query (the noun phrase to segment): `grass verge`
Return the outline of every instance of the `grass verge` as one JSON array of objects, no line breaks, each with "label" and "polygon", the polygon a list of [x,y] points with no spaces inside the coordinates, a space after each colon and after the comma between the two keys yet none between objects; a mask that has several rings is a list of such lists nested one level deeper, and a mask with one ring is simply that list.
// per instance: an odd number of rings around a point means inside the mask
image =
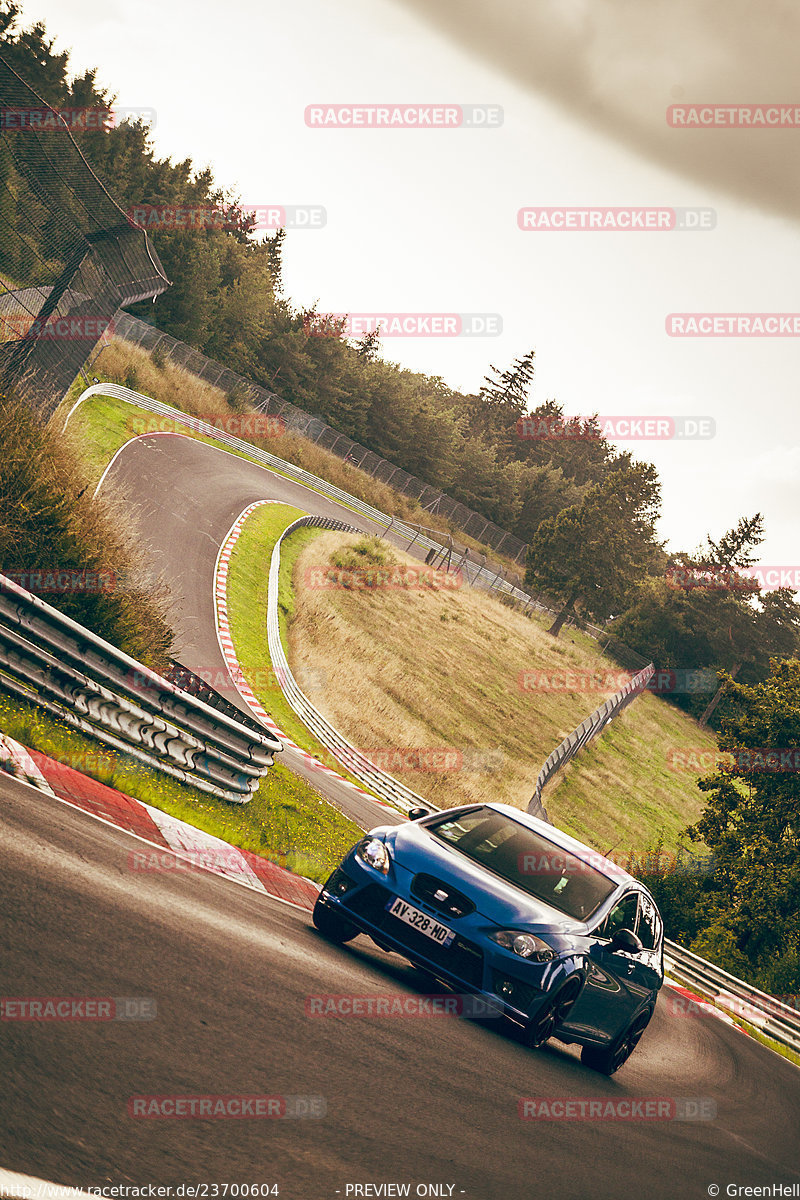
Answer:
[{"label": "grass verge", "polygon": [[[267,643],[266,622],[269,564],[274,545],[289,524],[303,514],[301,510],[281,504],[258,507],[247,519],[231,556],[228,576],[227,601],[232,637],[238,660],[245,676],[260,703],[287,735],[297,744],[359,786],[365,787],[345,770],[307,728],[290,706],[281,689],[272,666]],[[300,528],[282,544],[279,580],[279,623],[284,650],[288,653],[288,628],[294,613],[295,600],[293,584],[294,565],[304,549],[320,535],[320,529]]]},{"label": "grass verge", "polygon": [[307,783],[276,762],[263,779],[249,804],[237,805],[220,800],[111,750],[31,705],[0,691],[0,728],[9,736],[91,777],[232,844],[284,865],[293,871],[321,883],[353,843],[361,836],[361,830],[323,799]]},{"label": "grass verge", "polygon": [[[297,587],[293,617],[289,627],[290,664],[301,688],[326,717],[359,748],[383,755],[379,763],[415,791],[440,806],[496,800],[526,808],[539,770],[554,747],[621,684],[621,672],[589,638],[566,630],[555,640],[538,625],[480,590],[388,585],[375,587]],[[676,848],[682,830],[699,816],[703,802],[692,773],[672,770],[673,751],[714,750],[715,738],[692,719],[651,694],[644,693],[556,777],[546,797],[548,812],[558,826],[603,851],[646,851],[660,835],[666,848]],[[295,583],[357,545],[353,535],[327,532],[301,552],[295,568]],[[392,546],[390,552],[398,566],[418,573],[420,564]]]},{"label": "grass verge", "polygon": [[[515,575],[525,573],[519,563],[472,538],[445,519],[422,508],[419,503],[295,433],[286,433],[280,436],[264,439],[244,437],[255,444],[321,478],[380,510],[401,520],[423,525],[470,548]],[[208,419],[224,415],[229,419],[239,406],[232,406],[223,392],[182,367],[168,363],[158,366],[147,351],[120,339],[113,339],[95,359],[90,374],[103,382],[120,383],[194,415]],[[84,389],[84,381],[78,378],[53,419],[61,421]]]}]

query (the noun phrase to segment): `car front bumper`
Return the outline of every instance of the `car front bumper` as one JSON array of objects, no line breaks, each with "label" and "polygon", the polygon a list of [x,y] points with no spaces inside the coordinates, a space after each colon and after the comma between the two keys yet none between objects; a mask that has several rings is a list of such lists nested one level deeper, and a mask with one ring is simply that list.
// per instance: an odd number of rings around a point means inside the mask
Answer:
[{"label": "car front bumper", "polygon": [[[480,997],[486,1002],[487,1014],[501,1012],[518,1024],[526,1024],[537,1012],[546,998],[552,976],[551,964],[528,963],[522,959],[515,960],[487,937],[459,920],[452,920],[421,902],[397,877],[379,882],[378,873],[354,860],[345,860],[323,886],[318,903],[337,912],[382,947],[396,952],[456,991]],[[397,896],[454,930],[456,936],[449,946],[443,946],[389,913],[386,906]]]}]

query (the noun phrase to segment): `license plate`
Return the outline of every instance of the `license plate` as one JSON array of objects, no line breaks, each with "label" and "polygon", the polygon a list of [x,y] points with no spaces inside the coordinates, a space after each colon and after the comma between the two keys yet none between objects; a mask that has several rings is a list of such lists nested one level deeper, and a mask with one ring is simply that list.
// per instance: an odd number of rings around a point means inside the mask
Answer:
[{"label": "license plate", "polygon": [[455,937],[455,932],[446,927],[420,910],[402,900],[399,896],[389,901],[386,907],[391,914],[419,932],[424,934],[442,946],[449,946]]}]

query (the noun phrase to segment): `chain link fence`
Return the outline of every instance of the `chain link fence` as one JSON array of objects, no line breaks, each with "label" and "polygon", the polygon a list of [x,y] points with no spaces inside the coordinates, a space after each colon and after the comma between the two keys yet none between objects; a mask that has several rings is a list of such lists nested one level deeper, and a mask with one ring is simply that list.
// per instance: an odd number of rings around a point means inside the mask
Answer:
[{"label": "chain link fence", "polygon": [[133,225],[90,167],[65,121],[0,56],[0,386],[21,396],[46,420],[52,414],[103,334],[110,329],[120,306],[158,295],[169,283],[144,230]]},{"label": "chain link fence", "polygon": [[418,502],[430,512],[446,519],[465,534],[521,564],[527,551],[527,544],[478,513],[334,429],[319,417],[312,415],[154,327],[126,313],[120,313],[115,324],[116,335],[149,352],[158,348],[165,361],[180,366],[227,393],[235,391],[248,398],[260,413],[281,416],[287,432],[297,433],[407,497]]}]

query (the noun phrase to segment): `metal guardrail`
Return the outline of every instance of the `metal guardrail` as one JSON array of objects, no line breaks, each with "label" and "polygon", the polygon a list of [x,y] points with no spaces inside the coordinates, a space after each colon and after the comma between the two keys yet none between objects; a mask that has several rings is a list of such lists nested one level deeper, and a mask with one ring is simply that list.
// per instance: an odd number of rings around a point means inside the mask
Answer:
[{"label": "metal guardrail", "polygon": [[765,1035],[800,1055],[800,1011],[740,980],[673,942],[665,941],[665,967],[672,978],[707,995],[713,1004],[731,1016],[752,1025]]},{"label": "metal guardrail", "polygon": [[283,744],[265,729],[258,731],[186,693],[0,573],[0,688],[37,705],[81,732],[123,754],[219,798],[238,803],[247,802]]},{"label": "metal guardrail", "polygon": [[302,692],[291,671],[280,637],[278,602],[278,588],[281,546],[284,539],[300,527],[312,527],[358,533],[362,530],[332,518],[306,515],[291,523],[283,532],[273,548],[270,565],[267,608],[267,622],[268,644],[273,667],[282,690],[291,708],[320,741],[352,775],[405,812],[416,806],[433,807],[427,801],[375,765],[366,755],[335,729]]},{"label": "metal guardrail", "polygon": [[626,685],[595,710],[553,751],[544,764],[537,778],[535,789],[528,806],[527,812],[549,822],[542,800],[543,789],[550,778],[584,746],[600,732],[612,718],[620,712],[640,694],[654,673],[655,666],[651,663],[636,675],[632,677]]},{"label": "metal guardrail", "polygon": [[[730,1011],[733,1000],[749,1006],[748,1015],[740,1011],[740,1016],[783,1045],[800,1053],[800,1023],[794,1010],[732,976],[675,943],[665,941],[665,957],[673,977],[712,997],[721,1006]],[[174,420],[235,449],[345,505],[379,524],[386,524],[385,535],[392,531],[437,552],[444,553],[447,548],[423,534],[295,466],[171,407],[115,384],[98,384],[84,391],[65,421],[85,398],[98,394],[111,396]],[[349,756],[358,752],[312,706],[291,676],[278,634],[269,645],[279,682],[296,691],[296,713],[338,758],[334,737],[340,746],[344,765],[371,787],[378,795],[405,810],[417,804],[432,810],[437,808],[367,761],[368,779],[354,769]],[[540,771],[531,805],[538,793],[540,813],[533,814],[550,821],[541,803],[541,789],[556,770],[602,729],[608,720],[639,694],[654,671],[651,663],[623,689],[628,699],[585,736],[588,719],[564,742],[574,739],[569,756],[558,756],[560,747],[552,753]],[[318,523],[324,527],[347,530],[347,524],[324,518],[302,518],[300,524]],[[502,589],[526,602],[537,603],[533,598],[503,581]],[[272,565],[269,594],[274,597],[277,617],[277,569],[273,587]],[[598,639],[607,635],[604,630],[589,630]],[[645,681],[637,686],[635,681],[645,675]],[[597,712],[602,712],[613,698]]]},{"label": "metal guardrail", "polygon": [[[214,440],[306,486],[347,507],[379,525],[384,526],[386,531],[430,550],[446,553],[446,547],[414,527],[377,509],[327,481],[306,471],[301,468],[190,414],[117,384],[105,383],[91,386],[81,394],[65,420],[64,429],[75,410],[84,400],[98,394],[124,401]],[[487,587],[544,610],[543,606],[532,597],[503,578],[501,571],[467,560],[460,568],[470,584]]]},{"label": "metal guardrail", "polygon": [[[347,507],[384,528],[382,536],[393,536],[408,541],[407,549],[415,544],[442,557],[447,554],[448,547],[429,536],[422,527],[401,521],[377,509],[321,478],[248,442],[231,435],[212,424],[118,384],[104,383],[91,386],[83,392],[67,415],[64,424],[65,429],[74,412],[84,400],[98,394],[121,400],[201,435],[211,438],[239,453],[247,455],[255,461],[292,479]],[[527,592],[512,584],[504,578],[501,569],[477,563],[462,555],[457,566],[469,584],[512,598],[524,606],[554,616],[555,611]],[[608,631],[582,622],[578,627],[596,640],[610,639]],[[632,657],[634,652],[626,648]],[[635,655],[643,664],[641,656]]]},{"label": "metal guardrail", "polygon": [[235,390],[248,397],[260,412],[279,416],[288,431],[297,433],[408,497],[417,501],[428,511],[442,515],[470,536],[519,562],[528,548],[525,542],[481,514],[365,447],[329,425],[323,419],[297,407],[280,396],[244,377],[150,324],[121,311],[115,319],[115,335],[149,352],[158,349],[166,361],[179,366],[228,393]]}]

